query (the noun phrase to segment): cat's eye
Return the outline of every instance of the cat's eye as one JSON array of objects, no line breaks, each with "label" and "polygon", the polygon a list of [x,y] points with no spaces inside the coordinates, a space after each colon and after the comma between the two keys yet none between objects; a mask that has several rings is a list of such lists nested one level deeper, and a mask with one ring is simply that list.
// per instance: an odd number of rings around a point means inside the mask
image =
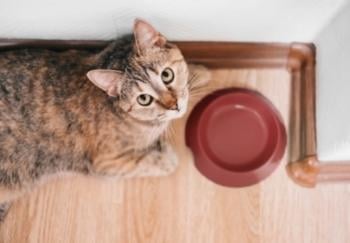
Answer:
[{"label": "cat's eye", "polygon": [[145,106],[149,106],[153,101],[153,97],[150,95],[146,94],[142,94],[137,97],[137,101],[140,105]]},{"label": "cat's eye", "polygon": [[170,84],[174,79],[174,75],[175,77],[173,70],[170,68],[165,68],[161,73],[161,77],[162,81],[166,84]]}]

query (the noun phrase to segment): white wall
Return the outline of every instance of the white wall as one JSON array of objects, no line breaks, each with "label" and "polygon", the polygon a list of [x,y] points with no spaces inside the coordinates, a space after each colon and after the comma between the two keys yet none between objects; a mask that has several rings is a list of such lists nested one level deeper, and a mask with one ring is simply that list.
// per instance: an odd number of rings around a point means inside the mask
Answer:
[{"label": "white wall", "polygon": [[320,160],[350,160],[350,3],[343,7],[341,12],[336,16],[332,20],[315,39],[317,50],[317,120],[318,152]]},{"label": "white wall", "polygon": [[139,1],[135,0],[29,0],[0,0],[0,37],[26,38],[65,39],[109,39],[121,34],[129,32],[135,17],[142,17],[154,24],[164,34],[170,39],[179,40],[209,40],[232,41],[311,41],[314,37],[339,9],[346,0],[242,0],[238,1],[230,0],[178,0],[174,1],[150,0]]}]

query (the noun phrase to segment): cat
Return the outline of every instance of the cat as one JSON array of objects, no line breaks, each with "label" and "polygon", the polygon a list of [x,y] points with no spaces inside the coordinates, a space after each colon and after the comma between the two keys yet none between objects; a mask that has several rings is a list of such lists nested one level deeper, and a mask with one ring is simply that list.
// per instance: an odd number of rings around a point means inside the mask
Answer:
[{"label": "cat", "polygon": [[0,53],[0,221],[4,219],[12,201],[30,190],[47,176],[69,171],[91,175],[114,176],[120,178],[126,178],[150,176],[165,176],[174,171],[177,164],[177,157],[172,148],[165,140],[163,135],[172,120],[183,116],[187,109],[191,81],[201,78],[209,79],[208,71],[202,67],[188,65],[178,47],[170,42],[147,22],[137,19],[134,24],[133,34],[127,35],[112,42],[100,52],[77,50],[58,52],[42,49],[20,49]]}]

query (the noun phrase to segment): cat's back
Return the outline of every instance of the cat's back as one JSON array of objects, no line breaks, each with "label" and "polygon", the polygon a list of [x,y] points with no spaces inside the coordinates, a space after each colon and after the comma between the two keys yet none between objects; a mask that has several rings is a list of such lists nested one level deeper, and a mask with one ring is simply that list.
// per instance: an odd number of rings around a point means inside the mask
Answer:
[{"label": "cat's back", "polygon": [[[73,134],[78,127],[77,123],[79,114],[73,113],[70,105],[75,103],[68,100],[78,95],[83,84],[87,84],[85,74],[89,67],[85,60],[92,54],[88,52],[75,50],[60,52],[41,49],[23,49],[12,51],[0,52],[0,170],[9,171],[7,164],[16,163],[15,170],[22,168],[25,174],[30,166],[34,166],[39,157],[44,157],[51,163],[55,163],[69,153],[71,159],[76,155],[69,152],[74,146],[74,142],[69,148],[61,145],[73,142],[68,135]],[[63,161],[72,161],[67,158]],[[76,140],[80,139],[76,135]],[[64,136],[60,134],[69,134]]]},{"label": "cat's back", "polygon": [[19,50],[9,51],[0,52],[0,99],[4,99],[6,97],[12,96],[16,90],[18,91],[28,85],[33,77],[35,73],[37,73],[39,68],[45,66],[47,54],[44,50],[36,50],[23,49]]},{"label": "cat's back", "polygon": [[79,89],[86,81],[83,77],[89,68],[84,60],[89,57],[90,53],[83,51],[73,50],[62,52],[58,52],[42,49],[20,49],[18,50],[0,52],[0,130],[7,129],[11,125],[16,128],[28,126],[34,126],[39,127],[40,121],[39,120],[48,109],[54,104],[57,106],[64,104],[66,99],[77,93]]},{"label": "cat's back", "polygon": [[63,52],[57,52],[44,49],[21,49],[17,50],[0,52],[0,101],[5,102],[13,106],[19,103],[26,102],[26,98],[30,98],[36,97],[42,92],[47,94],[54,92],[58,95],[69,91],[73,92],[75,88],[79,86],[79,82],[83,82],[80,78],[88,68],[85,60],[89,57],[90,53],[85,51],[71,50]]},{"label": "cat's back", "polygon": [[39,65],[42,65],[44,60],[48,57],[50,56],[54,56],[54,52],[44,49],[29,48],[25,48],[23,49],[19,49],[0,51],[0,70],[1,72],[5,71],[5,68],[9,68],[12,69],[14,68],[19,65],[25,67],[29,68],[28,67],[32,68]]},{"label": "cat's back", "polygon": [[4,121],[8,121],[9,118],[15,118],[18,110],[25,104],[33,100],[35,89],[39,89],[39,84],[44,77],[45,71],[40,74],[40,70],[47,70],[47,65],[50,55],[49,51],[32,49],[19,49],[21,50],[6,51],[0,52],[0,125],[4,126]]},{"label": "cat's back", "polygon": [[29,81],[43,81],[50,85],[50,79],[63,77],[73,73],[77,74],[84,65],[85,61],[84,60],[92,53],[84,51],[72,50],[63,52],[59,52],[43,49],[19,49],[17,50],[0,52],[0,85],[3,84],[16,86],[17,85],[29,83]]}]

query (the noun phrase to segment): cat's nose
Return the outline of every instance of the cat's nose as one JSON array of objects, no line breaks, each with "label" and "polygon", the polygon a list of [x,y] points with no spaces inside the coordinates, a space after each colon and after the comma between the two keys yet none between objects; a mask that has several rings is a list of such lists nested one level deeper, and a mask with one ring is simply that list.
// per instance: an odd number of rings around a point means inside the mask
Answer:
[{"label": "cat's nose", "polygon": [[167,109],[172,110],[177,110],[178,108],[177,99],[171,95],[169,94],[163,94],[163,96],[161,98],[161,102],[163,106]]}]

